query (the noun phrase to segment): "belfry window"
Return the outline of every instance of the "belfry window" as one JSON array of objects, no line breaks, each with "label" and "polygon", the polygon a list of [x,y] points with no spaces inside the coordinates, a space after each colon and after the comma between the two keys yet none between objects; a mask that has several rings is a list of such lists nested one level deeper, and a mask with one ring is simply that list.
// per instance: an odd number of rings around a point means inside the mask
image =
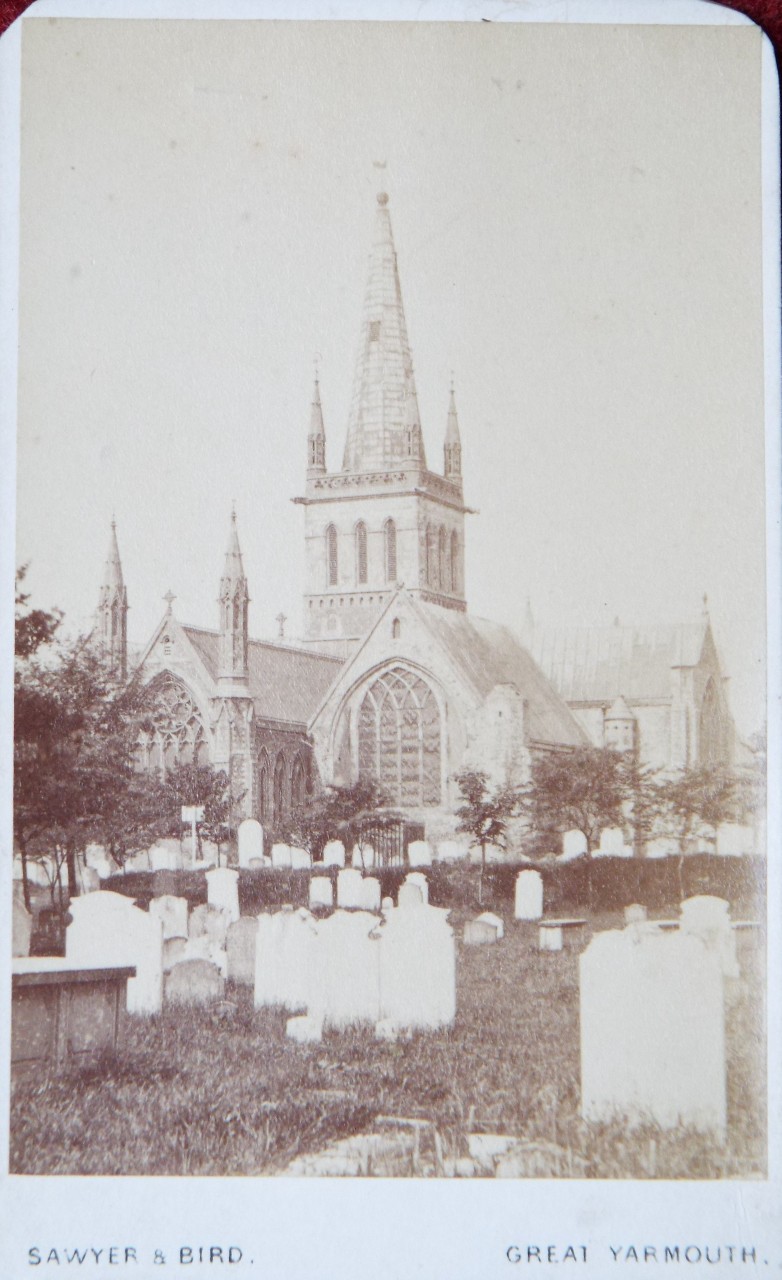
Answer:
[{"label": "belfry window", "polygon": [[358,584],[365,584],[367,581],[367,573],[368,569],[367,560],[367,531],[366,526],[363,522],[359,522],[356,527],[355,532],[356,554],[356,575]]},{"label": "belfry window", "polygon": [[327,562],[328,568],[328,583],[330,586],[338,584],[338,545],[336,528],[331,524],[326,531]]},{"label": "belfry window", "polygon": [[397,534],[395,522],[391,519],[388,519],[385,524],[385,556],[386,578],[387,582],[396,582],[397,578]]},{"label": "belfry window", "polygon": [[380,320],[374,320],[369,322],[369,342],[375,342],[380,340]]},{"label": "belfry window", "polygon": [[365,695],[360,708],[358,723],[359,771],[361,776],[375,778],[394,803],[412,807],[436,806],[441,800],[441,734],[439,709],[432,689],[419,677],[401,667],[394,667],[375,680]]}]

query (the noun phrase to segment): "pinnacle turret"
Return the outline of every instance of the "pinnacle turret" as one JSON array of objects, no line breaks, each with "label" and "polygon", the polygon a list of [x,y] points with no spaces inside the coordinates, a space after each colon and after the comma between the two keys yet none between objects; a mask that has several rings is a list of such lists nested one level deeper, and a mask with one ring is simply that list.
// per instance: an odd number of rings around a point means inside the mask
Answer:
[{"label": "pinnacle turret", "polygon": [[308,436],[308,458],[307,475],[324,474],[326,469],[325,458],[325,434],[318,376],[316,372],[310,419],[310,424]]},{"label": "pinnacle turret", "polygon": [[100,590],[97,614],[97,628],[99,637],[117,673],[124,679],[127,673],[127,591],[125,587],[116,532],[116,521],[112,517],[109,547],[104,569],[103,581]]},{"label": "pinnacle turret", "polygon": [[219,599],[220,611],[220,647],[218,677],[220,682],[239,683],[247,684],[248,677],[248,611],[249,597],[247,581],[244,572],[237,528],[235,509],[231,516],[231,525],[223,574],[220,581]]},{"label": "pinnacle turret", "polygon": [[460,483],[462,475],[461,458],[461,443],[453,382],[451,382],[444,448],[444,474],[446,478]]}]

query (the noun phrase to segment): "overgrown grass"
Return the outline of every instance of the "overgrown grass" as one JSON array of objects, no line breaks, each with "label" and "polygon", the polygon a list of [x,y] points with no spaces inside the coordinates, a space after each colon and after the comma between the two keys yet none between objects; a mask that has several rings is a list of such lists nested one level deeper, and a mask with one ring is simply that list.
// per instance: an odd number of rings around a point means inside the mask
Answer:
[{"label": "overgrown grass", "polygon": [[95,1066],[16,1086],[12,1100],[10,1172],[21,1174],[192,1175],[279,1173],[294,1156],[318,1150],[331,1140],[370,1130],[378,1116],[417,1117],[434,1123],[446,1157],[466,1155],[465,1135],[475,1131],[510,1133],[567,1153],[563,1167],[581,1176],[607,1178],[679,1178],[762,1177],[766,1171],[761,978],[762,956],[750,957],[738,990],[732,992],[727,1023],[729,1058],[729,1123],[726,1145],[690,1131],[626,1130],[623,1125],[588,1126],[579,1119],[578,956],[537,952],[534,929],[506,921],[506,940],[495,946],[458,949],[456,1024],[449,1031],[392,1043],[376,1042],[370,1027],[326,1035],[321,1045],[300,1046],[286,1040],[284,1011],[253,1011],[251,991],[234,989],[229,1010],[168,1009],[153,1019],[131,1018],[123,1053]]}]

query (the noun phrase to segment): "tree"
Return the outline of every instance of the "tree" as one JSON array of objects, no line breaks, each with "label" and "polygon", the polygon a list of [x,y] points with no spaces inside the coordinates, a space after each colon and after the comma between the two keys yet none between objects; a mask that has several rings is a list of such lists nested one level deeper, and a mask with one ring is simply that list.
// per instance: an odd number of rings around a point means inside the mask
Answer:
[{"label": "tree", "polygon": [[221,846],[230,839],[234,823],[234,809],[241,797],[232,797],[230,779],[226,773],[209,765],[184,764],[176,766],[168,772],[162,785],[161,795],[163,810],[161,815],[169,834],[180,834],[182,825],[181,806],[204,808],[204,817],[197,827],[197,840],[199,856],[202,852],[202,836],[217,846],[219,864]]},{"label": "tree", "polygon": [[535,829],[563,833],[569,830],[578,830],[584,835],[587,846],[587,856],[591,856],[603,828],[624,825],[623,805],[629,794],[625,762],[621,754],[612,749],[586,746],[562,751],[551,752],[533,759],[530,786],[525,793],[523,803],[525,811]]},{"label": "tree", "polygon": [[28,604],[30,596],[20,590],[20,585],[24,581],[29,565],[25,564],[17,569],[16,577],[15,652],[16,657],[22,659],[29,658],[42,646],[51,643],[64,615],[56,608],[51,612],[39,609],[29,609]]},{"label": "tree", "polygon": [[716,827],[723,822],[737,819],[740,803],[740,781],[737,775],[723,766],[702,766],[678,771],[659,780],[656,787],[659,812],[659,824],[665,832],[677,841],[682,849],[701,823]]},{"label": "tree", "polygon": [[504,848],[508,824],[518,811],[520,800],[520,790],[502,786],[490,794],[488,774],[475,770],[463,770],[453,776],[462,797],[462,804],[456,809],[457,831],[466,833],[472,837],[472,847],[480,847],[481,854],[478,897],[479,905],[483,904],[483,884],[486,861],[486,851],[489,846]]},{"label": "tree", "polygon": [[325,845],[331,839],[342,839],[347,851],[354,846],[358,847],[363,866],[369,829],[396,820],[393,816],[382,813],[388,799],[374,779],[363,778],[349,786],[326,786],[314,794],[306,803],[295,810],[283,827],[282,834],[308,851],[313,861],[321,856]]}]

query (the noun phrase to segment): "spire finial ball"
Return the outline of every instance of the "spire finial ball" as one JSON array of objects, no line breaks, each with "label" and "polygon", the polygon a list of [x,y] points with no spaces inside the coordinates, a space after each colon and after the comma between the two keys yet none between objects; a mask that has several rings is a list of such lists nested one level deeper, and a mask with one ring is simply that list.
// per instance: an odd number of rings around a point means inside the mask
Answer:
[{"label": "spire finial ball", "polygon": [[381,206],[387,206],[389,199],[388,194],[384,192],[380,192],[377,196],[377,203]]}]

